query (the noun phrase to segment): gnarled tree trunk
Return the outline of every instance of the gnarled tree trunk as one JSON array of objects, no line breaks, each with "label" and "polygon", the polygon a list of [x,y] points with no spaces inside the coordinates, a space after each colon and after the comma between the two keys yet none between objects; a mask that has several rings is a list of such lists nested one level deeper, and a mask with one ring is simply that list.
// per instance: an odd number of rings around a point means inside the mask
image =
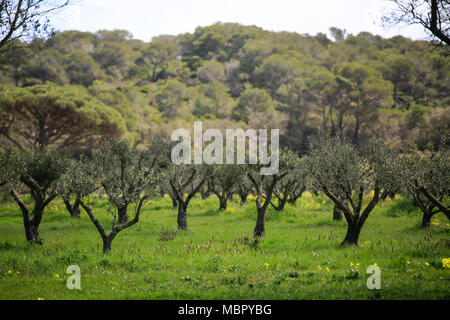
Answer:
[{"label": "gnarled tree trunk", "polygon": [[342,215],[342,211],[338,208],[336,204],[335,204],[333,208],[333,220],[338,221],[342,221],[343,219]]},{"label": "gnarled tree trunk", "polygon": [[73,205],[71,205],[70,201],[64,197],[62,197],[65,205],[72,218],[76,218],[79,219],[80,217],[81,212],[80,209],[80,200],[77,196]]},{"label": "gnarled tree trunk", "polygon": [[226,196],[218,196],[219,200],[219,211],[223,211],[226,210],[227,206],[227,200],[228,200]]},{"label": "gnarled tree trunk", "polygon": [[[333,220],[337,221],[341,221],[343,220],[342,211],[336,204],[334,204],[333,211]],[[343,204],[348,205],[348,200],[344,198],[343,201],[342,199]]]},{"label": "gnarled tree trunk", "polygon": [[255,238],[262,237],[265,235],[265,208],[264,206],[262,207],[257,209],[257,218],[256,225],[254,231],[254,236]]},{"label": "gnarled tree trunk", "polygon": [[127,212],[128,204],[125,204],[117,207],[118,213],[118,223],[121,224],[125,223],[128,221],[128,217]]},{"label": "gnarled tree trunk", "polygon": [[178,201],[178,214],[177,218],[178,230],[183,230],[188,231],[187,218],[187,205],[186,203],[182,201]]},{"label": "gnarled tree trunk", "polygon": [[42,245],[42,241],[39,236],[39,229],[38,231],[39,225],[34,224],[30,221],[29,223],[24,223],[26,238],[26,240],[30,243],[32,243]]},{"label": "gnarled tree trunk", "polygon": [[32,214],[33,218],[31,220],[29,211],[22,200],[17,192],[13,188],[10,193],[21,209],[25,231],[26,239],[29,243],[42,245],[42,241],[39,236],[39,228],[45,206],[47,204],[57,195],[52,196],[48,200],[44,201],[42,196],[35,191],[34,193],[35,199],[35,205],[33,209]]},{"label": "gnarled tree trunk", "polygon": [[290,195],[287,201],[289,202],[287,203],[291,203],[290,204],[295,206],[298,198],[294,197],[295,196]]},{"label": "gnarled tree trunk", "polygon": [[348,222],[347,228],[347,232],[343,242],[342,241],[341,246],[350,245],[358,245],[359,236],[362,228],[362,224],[357,221],[355,222]]},{"label": "gnarled tree trunk", "polygon": [[426,229],[430,228],[431,224],[432,216],[433,216],[432,214],[428,214],[424,213],[422,219],[421,225],[421,229]]},{"label": "gnarled tree trunk", "polygon": [[243,205],[247,203],[247,198],[249,193],[248,192],[240,191],[238,192],[240,199],[240,205]]},{"label": "gnarled tree trunk", "polygon": [[114,239],[116,235],[117,234],[111,233],[110,235],[103,237],[103,253],[107,253],[111,252],[111,248],[112,242]]}]

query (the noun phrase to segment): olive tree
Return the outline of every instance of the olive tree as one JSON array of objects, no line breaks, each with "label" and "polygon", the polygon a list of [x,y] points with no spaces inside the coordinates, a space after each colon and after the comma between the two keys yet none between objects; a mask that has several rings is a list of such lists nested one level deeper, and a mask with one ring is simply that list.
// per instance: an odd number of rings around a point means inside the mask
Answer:
[{"label": "olive tree", "polygon": [[247,203],[247,199],[248,195],[252,193],[253,189],[252,190],[253,186],[251,182],[245,174],[240,175],[242,176],[237,177],[238,181],[236,189],[236,193],[239,195],[240,199],[240,205],[243,205]]},{"label": "olive tree", "polygon": [[210,188],[209,183],[206,183],[202,188],[201,187],[199,192],[201,196],[202,201],[203,200],[208,199],[212,192]]},{"label": "olive tree", "polygon": [[257,218],[256,225],[254,229],[254,238],[263,237],[265,234],[265,214],[268,207],[271,202],[273,193],[275,188],[280,181],[287,176],[288,173],[294,169],[295,162],[298,156],[291,151],[284,149],[277,151],[273,150],[270,152],[278,152],[279,156],[279,171],[272,175],[263,175],[261,170],[264,166],[261,162],[247,166],[247,176],[253,186],[257,197],[255,201],[257,212]]},{"label": "olive tree", "polygon": [[[74,194],[80,199],[80,204],[86,212],[102,238],[104,253],[110,252],[112,242],[118,233],[138,223],[143,207],[147,204],[152,194],[156,192],[163,175],[162,169],[165,165],[160,159],[160,155],[164,153],[160,145],[156,143],[146,150],[138,150],[132,147],[124,140],[115,139],[108,142],[99,150],[94,151],[92,159],[81,158],[63,178],[67,193]],[[104,227],[96,217],[94,213],[94,209],[90,204],[88,196],[100,188],[103,188],[107,194],[109,203],[114,207],[108,211],[113,218],[111,231],[107,233]],[[126,208],[131,207],[135,210],[133,219],[125,221],[120,221],[120,214],[128,214],[122,209],[126,203]],[[100,165],[102,169],[98,170]]]},{"label": "olive tree", "polygon": [[306,165],[307,164],[306,157],[302,157],[299,161],[295,168],[293,172],[294,180],[293,184],[291,186],[289,192],[288,190],[289,195],[288,202],[293,205],[295,205],[297,201],[303,194],[306,191],[309,177]]},{"label": "olive tree", "polygon": [[[379,201],[383,198],[385,194],[397,188],[398,181],[399,163],[398,153],[379,140],[371,139],[358,149],[353,145],[338,138],[328,138],[313,141],[310,146],[310,153],[309,164],[314,186],[325,193],[343,213],[347,223],[347,232],[344,240],[341,245],[357,245],[361,230],[365,222]],[[365,195],[369,197],[368,203],[365,203]]]},{"label": "olive tree", "polygon": [[[16,180],[11,188],[11,194],[21,210],[25,229],[26,238],[28,242],[32,243],[43,244],[39,236],[39,228],[45,208],[54,200],[57,195],[56,184],[58,180],[65,172],[69,164],[69,160],[65,156],[52,151],[42,149],[23,153],[22,152],[23,162]],[[28,207],[23,200],[21,195],[22,191],[27,191],[30,195],[33,201],[32,209]]]},{"label": "olive tree", "polygon": [[[66,178],[67,174],[75,174],[71,171],[77,171],[76,168],[78,164],[78,161],[72,160],[68,169],[67,170],[68,173],[64,174],[56,183],[56,191],[63,201],[66,208],[72,218],[80,219],[81,215],[80,205],[81,201],[80,194],[77,194],[74,189],[70,184],[70,180]],[[71,201],[73,197],[73,203]]]},{"label": "olive tree", "polygon": [[239,178],[242,174],[243,170],[242,166],[233,164],[217,164],[212,166],[211,170],[211,175],[207,182],[209,190],[216,195],[219,200],[219,211],[224,211],[227,207],[227,202],[239,182]]},{"label": "olive tree", "polygon": [[67,210],[71,216],[71,217],[79,219],[81,214],[80,208],[80,204],[81,200],[79,196],[75,196],[75,198],[73,202],[73,205],[70,201],[70,195],[66,194],[63,191],[60,195],[64,203]]},{"label": "olive tree", "polygon": [[414,199],[423,213],[421,228],[425,229],[430,227],[432,217],[439,212],[444,213],[450,220],[450,208],[444,204],[443,199],[450,195],[450,161],[449,154],[445,151],[427,155],[421,155],[416,152],[405,154],[402,160],[402,177],[408,191]]},{"label": "olive tree", "polygon": [[169,187],[169,192],[170,196],[176,199],[178,208],[177,222],[179,230],[183,230],[188,231],[187,216],[187,209],[189,204],[192,199],[200,190],[207,180],[211,175],[211,169],[208,165],[188,164],[178,164],[171,163],[166,172],[167,175],[166,180]]},{"label": "olive tree", "polygon": [[129,204],[134,203],[137,197],[149,187],[154,188],[155,171],[163,164],[167,157],[167,152],[166,145],[158,140],[153,142],[151,147],[147,150],[141,151],[134,148],[125,140],[115,138],[108,141],[99,149],[94,154],[94,159],[97,169],[101,173],[100,183],[110,202],[115,206],[118,216],[118,223],[126,223],[128,220],[127,212]]},{"label": "olive tree", "polygon": [[286,203],[288,202],[294,205],[301,196],[306,189],[306,180],[305,159],[296,157],[292,154],[293,167],[291,171],[276,185],[273,192],[277,200],[277,204],[271,203],[274,209],[278,211],[283,211]]}]

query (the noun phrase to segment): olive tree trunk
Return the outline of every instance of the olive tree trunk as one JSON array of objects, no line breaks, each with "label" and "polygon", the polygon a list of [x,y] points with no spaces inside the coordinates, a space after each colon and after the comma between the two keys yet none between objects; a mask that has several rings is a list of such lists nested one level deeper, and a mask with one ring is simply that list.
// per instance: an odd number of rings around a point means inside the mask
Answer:
[{"label": "olive tree trunk", "polygon": [[172,203],[172,207],[175,208],[177,207],[177,200],[175,198],[171,197]]},{"label": "olive tree trunk", "polygon": [[178,214],[177,218],[178,230],[183,230],[188,231],[187,216],[187,203],[184,202],[179,200],[178,203]]},{"label": "olive tree trunk", "polygon": [[11,194],[21,210],[24,226],[25,231],[26,239],[29,243],[42,245],[42,240],[39,235],[39,228],[42,218],[45,207],[56,197],[56,194],[51,195],[46,200],[44,195],[36,189],[33,189],[33,198],[35,202],[34,207],[32,213],[31,211],[32,218],[30,218],[30,213],[28,209],[25,205],[18,193],[12,188]]},{"label": "olive tree trunk", "polygon": [[240,199],[240,205],[243,205],[247,203],[247,198],[249,193],[248,192],[240,191],[238,192]]},{"label": "olive tree trunk", "polygon": [[342,211],[338,208],[336,204],[335,203],[333,210],[333,220],[338,221],[342,221],[343,219],[342,215]]},{"label": "olive tree trunk", "polygon": [[222,211],[226,210],[227,206],[227,199],[228,201],[227,197],[219,197],[219,211]]},{"label": "olive tree trunk", "polygon": [[429,229],[431,225],[432,216],[434,215],[430,214],[424,213],[422,219],[421,225],[421,229]]},{"label": "olive tree trunk", "polygon": [[362,224],[356,221],[357,222],[349,222],[347,226],[347,232],[345,237],[342,243],[341,242],[341,246],[350,245],[358,245],[358,242],[360,234],[362,228]]},{"label": "olive tree trunk", "polygon": [[117,207],[118,213],[118,220],[119,224],[122,224],[127,222],[128,221],[128,217],[127,212],[128,205],[126,202],[125,204]]},{"label": "olive tree trunk", "polygon": [[68,198],[62,197],[62,198],[67,210],[73,219],[74,218],[79,219],[80,217],[81,212],[80,209],[80,200],[77,196],[73,205],[70,202]]},{"label": "olive tree trunk", "polygon": [[265,217],[266,207],[262,206],[264,207],[257,208],[257,218],[256,225],[254,229],[254,237],[256,238],[265,236]]}]

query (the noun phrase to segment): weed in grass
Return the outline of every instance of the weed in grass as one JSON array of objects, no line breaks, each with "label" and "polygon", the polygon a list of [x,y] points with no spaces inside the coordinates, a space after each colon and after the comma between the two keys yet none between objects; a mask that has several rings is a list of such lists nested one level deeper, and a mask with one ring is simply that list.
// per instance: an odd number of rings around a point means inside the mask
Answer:
[{"label": "weed in grass", "polygon": [[171,241],[175,239],[177,234],[177,230],[175,229],[173,229],[162,227],[158,234],[158,241]]}]

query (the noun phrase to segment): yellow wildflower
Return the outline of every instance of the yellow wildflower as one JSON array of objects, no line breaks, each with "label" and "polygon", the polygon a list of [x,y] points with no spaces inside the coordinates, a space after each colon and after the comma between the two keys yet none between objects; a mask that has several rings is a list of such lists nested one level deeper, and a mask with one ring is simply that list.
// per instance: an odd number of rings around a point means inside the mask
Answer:
[{"label": "yellow wildflower", "polygon": [[429,266],[431,265],[427,262],[425,262],[426,267],[427,266]]},{"label": "yellow wildflower", "polygon": [[442,258],[442,262],[443,268],[445,268],[450,269],[450,258],[444,258],[443,260]]}]

